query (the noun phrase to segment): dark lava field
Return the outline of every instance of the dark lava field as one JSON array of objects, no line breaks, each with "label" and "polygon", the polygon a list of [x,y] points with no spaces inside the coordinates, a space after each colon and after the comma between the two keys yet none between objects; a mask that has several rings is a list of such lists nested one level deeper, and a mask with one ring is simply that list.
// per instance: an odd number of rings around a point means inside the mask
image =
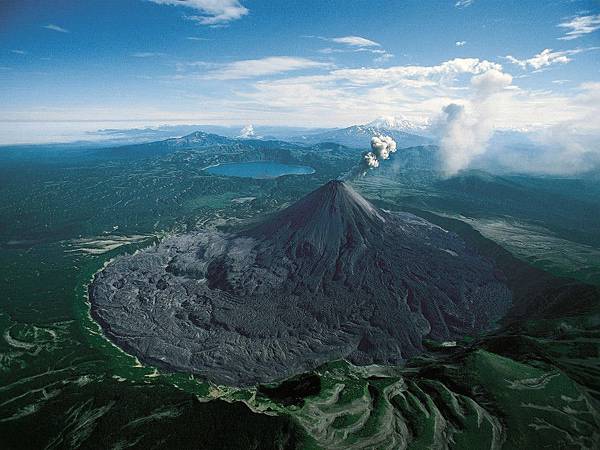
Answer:
[{"label": "dark lava field", "polygon": [[458,236],[409,213],[393,213],[377,209],[344,182],[332,180],[264,222],[235,233],[204,232],[170,237],[156,246],[116,261],[97,275],[90,289],[93,316],[98,318],[108,336],[143,361],[197,374],[217,383],[249,386],[278,380],[310,370],[326,362],[343,358],[357,365],[383,364],[398,365],[423,351],[423,338],[444,342],[486,331],[509,309],[512,294],[492,261],[481,257]]}]

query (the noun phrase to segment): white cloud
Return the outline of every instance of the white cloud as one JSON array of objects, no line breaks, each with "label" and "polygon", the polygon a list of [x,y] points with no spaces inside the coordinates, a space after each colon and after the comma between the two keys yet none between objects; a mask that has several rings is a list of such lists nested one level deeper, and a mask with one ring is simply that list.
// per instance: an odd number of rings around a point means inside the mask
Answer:
[{"label": "white cloud", "polygon": [[356,36],[346,36],[342,37],[338,37],[329,39],[331,41],[336,43],[348,45],[354,47],[378,47],[381,45],[376,42],[362,37]]},{"label": "white cloud", "polygon": [[190,16],[189,18],[198,22],[204,25],[221,25],[241,18],[249,13],[249,10],[241,4],[239,0],[147,0],[162,5],[181,6],[198,11],[199,15]]},{"label": "white cloud", "polygon": [[394,57],[394,55],[385,51],[382,53],[373,60],[374,62],[381,63],[386,62]]},{"label": "white cloud", "polygon": [[465,8],[470,6],[476,1],[474,0],[459,0],[455,3],[455,7],[460,8]]},{"label": "white cloud", "polygon": [[[478,100],[484,93],[495,90],[494,77],[474,78],[491,70],[503,72],[502,66],[495,62],[473,58],[459,58],[432,65],[395,66],[384,68],[340,68],[320,66],[309,74],[291,76],[291,72],[276,78],[251,79],[262,75],[284,72],[280,63],[258,70],[245,64],[223,65],[212,63],[201,63],[193,69],[199,72],[181,74],[182,89],[188,89],[192,79],[202,97],[202,114],[217,114],[220,120],[228,120],[233,124],[245,123],[309,126],[344,126],[371,121],[375,116],[402,115],[412,122],[423,123],[436,117],[445,106],[452,103],[465,106],[466,113],[471,114],[473,107],[470,103]],[[556,93],[550,90],[527,90],[511,84],[493,95],[494,101],[490,118],[494,129],[538,129],[558,125],[565,122],[585,123],[600,130],[600,111],[584,98],[591,96],[588,91],[576,97],[572,90]],[[234,91],[224,97],[221,93],[210,94],[210,89],[204,89],[202,83],[227,69],[222,77],[229,79],[243,77],[249,80],[236,83]],[[478,106],[477,117],[483,114]]]},{"label": "white cloud", "polygon": [[497,69],[490,69],[482,74],[475,76],[471,79],[471,84],[475,91],[476,99],[486,99],[495,94],[501,92],[512,83],[512,76]]},{"label": "white cloud", "polygon": [[585,51],[597,49],[595,48],[590,48],[588,49],[576,49],[560,51],[554,51],[551,49],[544,49],[543,51],[529,59],[518,59],[510,55],[506,55],[506,59],[524,69],[530,67],[536,70],[555,64],[565,64],[573,60],[569,56],[581,53]]},{"label": "white cloud", "polygon": [[203,77],[204,79],[227,80],[251,78],[293,71],[298,70],[329,67],[329,64],[305,58],[284,56],[273,56],[260,59],[235,61],[211,70]]},{"label": "white cloud", "polygon": [[319,50],[320,53],[329,54],[339,53],[358,52],[371,53],[378,56],[374,57],[374,61],[380,63],[385,62],[394,57],[394,55],[381,48],[381,44],[372,40],[363,37],[351,35],[331,38],[322,36],[312,36],[303,36],[309,38],[316,38],[325,41],[336,43],[342,46],[337,48],[327,47]]},{"label": "white cloud", "polygon": [[375,62],[383,62],[389,60],[395,56],[391,53],[390,53],[385,50],[378,48],[363,47],[345,48],[335,48],[327,47],[319,50],[318,49],[319,53],[327,54],[344,53],[352,52],[354,53],[365,52],[377,55],[374,59]]},{"label": "white cloud", "polygon": [[467,41],[456,41],[455,44],[457,47],[461,47],[465,45],[466,45]]},{"label": "white cloud", "polygon": [[600,14],[595,15],[583,15],[572,17],[556,26],[569,30],[561,37],[557,39],[561,40],[572,40],[593,32],[600,29]]},{"label": "white cloud", "polygon": [[23,50],[19,49],[13,49],[9,51],[14,54],[23,55],[27,54],[27,52]]},{"label": "white cloud", "polygon": [[48,25],[44,25],[43,28],[54,31],[64,33],[69,33],[69,30],[54,24],[46,24]]}]

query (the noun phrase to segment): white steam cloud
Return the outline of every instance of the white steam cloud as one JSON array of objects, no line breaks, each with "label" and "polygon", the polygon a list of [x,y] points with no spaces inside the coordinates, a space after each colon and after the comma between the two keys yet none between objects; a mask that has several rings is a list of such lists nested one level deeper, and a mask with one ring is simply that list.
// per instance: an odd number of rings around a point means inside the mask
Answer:
[{"label": "white steam cloud", "polygon": [[257,137],[254,128],[252,124],[251,124],[244,126],[240,132],[239,138],[247,138],[245,139]]},{"label": "white steam cloud", "polygon": [[451,103],[443,108],[441,116],[438,122],[438,133],[440,137],[440,146],[444,175],[451,176],[468,167],[472,160],[486,151],[487,145],[494,132],[495,122],[501,102],[501,94],[512,82],[512,76],[496,69],[491,69],[482,74],[474,76],[471,80],[471,86],[475,90],[471,100],[464,104]]}]

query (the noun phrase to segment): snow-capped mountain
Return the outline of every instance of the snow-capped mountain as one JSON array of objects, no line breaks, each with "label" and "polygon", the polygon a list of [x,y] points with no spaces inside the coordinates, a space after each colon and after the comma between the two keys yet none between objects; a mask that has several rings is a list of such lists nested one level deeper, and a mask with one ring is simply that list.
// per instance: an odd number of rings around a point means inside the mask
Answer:
[{"label": "snow-capped mountain", "polygon": [[294,140],[309,144],[313,144],[323,142],[332,142],[355,148],[369,147],[372,136],[381,135],[387,135],[392,137],[400,148],[432,144],[430,139],[419,134],[419,130],[425,132],[425,127],[414,124],[408,120],[391,117],[383,117],[367,124],[359,125],[355,125],[341,129],[336,129],[314,134],[309,134]]},{"label": "snow-capped mountain", "polygon": [[382,116],[366,124],[367,127],[388,130],[401,131],[406,133],[422,135],[426,133],[427,128],[427,124],[419,124],[411,121],[402,116],[398,117],[394,116]]}]

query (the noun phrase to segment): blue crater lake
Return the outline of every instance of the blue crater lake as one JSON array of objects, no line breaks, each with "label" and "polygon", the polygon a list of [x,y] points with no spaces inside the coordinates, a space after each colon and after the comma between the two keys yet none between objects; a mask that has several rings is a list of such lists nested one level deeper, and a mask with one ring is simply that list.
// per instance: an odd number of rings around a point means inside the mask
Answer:
[{"label": "blue crater lake", "polygon": [[261,179],[274,178],[286,175],[302,175],[311,174],[315,172],[313,168],[308,166],[292,165],[269,161],[258,161],[254,162],[229,163],[212,166],[205,169],[209,173],[217,175]]}]

